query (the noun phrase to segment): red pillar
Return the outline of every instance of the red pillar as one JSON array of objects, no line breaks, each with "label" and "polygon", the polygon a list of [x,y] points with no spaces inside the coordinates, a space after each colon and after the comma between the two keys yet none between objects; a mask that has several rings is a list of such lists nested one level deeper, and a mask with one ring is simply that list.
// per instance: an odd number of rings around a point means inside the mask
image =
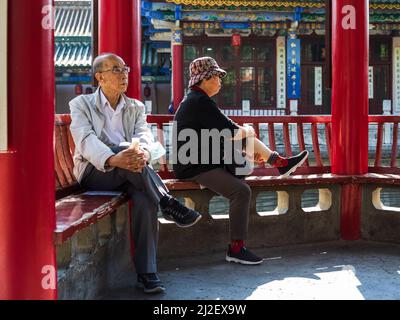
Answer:
[{"label": "red pillar", "polygon": [[172,48],[172,89],[174,111],[176,111],[179,105],[183,98],[184,94],[183,83],[184,85],[183,72],[183,56],[182,35],[182,31],[179,27],[173,31]]},{"label": "red pillar", "polygon": [[129,85],[127,95],[132,98],[141,100],[141,12],[140,7],[141,1],[135,0],[99,0],[98,6],[99,12],[98,28],[99,36],[99,53],[103,53],[107,52],[114,53],[120,56],[131,69],[129,76]]},{"label": "red pillar", "polygon": [[55,192],[53,140],[55,99],[54,90],[54,37],[51,25],[47,25],[52,9],[52,0],[8,0],[8,74],[8,150],[0,154],[0,299],[56,299],[56,267],[55,248],[53,242],[53,233],[55,229]]},{"label": "red pillar", "polygon": [[[369,15],[369,1],[349,0],[333,0],[332,5],[332,131],[332,173],[346,175],[364,174],[368,172],[368,57],[369,41],[368,37]],[[348,240],[359,239],[360,233],[361,196],[359,187],[352,185],[343,187],[341,202],[341,230],[342,238]]]}]

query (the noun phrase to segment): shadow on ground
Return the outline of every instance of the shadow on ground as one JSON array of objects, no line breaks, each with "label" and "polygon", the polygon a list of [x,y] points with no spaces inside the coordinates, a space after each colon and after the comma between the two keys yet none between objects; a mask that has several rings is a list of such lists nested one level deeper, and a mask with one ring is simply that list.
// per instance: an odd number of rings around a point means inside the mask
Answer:
[{"label": "shadow on ground", "polygon": [[101,299],[146,300],[242,300],[246,299],[261,300],[279,299],[296,300],[361,300],[396,300],[400,299],[400,245],[396,244],[358,241],[337,241],[333,242],[285,247],[266,248],[253,251],[264,258],[263,264],[256,266],[244,266],[225,262],[223,252],[202,256],[171,259],[159,262],[159,275],[167,290],[165,294],[153,295],[145,294],[135,286],[136,279],[134,271],[121,275],[113,288],[105,292]]}]

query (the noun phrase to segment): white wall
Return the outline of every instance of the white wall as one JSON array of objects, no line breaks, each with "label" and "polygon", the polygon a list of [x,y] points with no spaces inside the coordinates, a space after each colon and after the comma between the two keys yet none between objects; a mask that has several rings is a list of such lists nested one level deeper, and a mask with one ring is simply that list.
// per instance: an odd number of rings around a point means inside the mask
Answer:
[{"label": "white wall", "polygon": [[7,0],[0,0],[0,150],[7,150]]}]

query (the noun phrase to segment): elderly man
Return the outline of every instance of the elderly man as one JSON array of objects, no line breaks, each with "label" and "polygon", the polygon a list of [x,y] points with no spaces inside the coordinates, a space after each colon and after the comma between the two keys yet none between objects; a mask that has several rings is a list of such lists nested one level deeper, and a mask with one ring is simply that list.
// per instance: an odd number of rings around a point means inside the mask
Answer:
[{"label": "elderly man", "polygon": [[[157,210],[159,204],[164,217],[174,221],[179,227],[188,227],[200,220],[201,216],[198,212],[188,209],[168,194],[168,190],[160,178],[148,165],[151,161],[154,140],[150,130],[147,125],[144,106],[140,101],[128,98],[125,94],[128,86],[128,74],[130,70],[121,58],[114,54],[109,53],[98,56],[93,63],[94,74],[99,84],[98,90],[93,94],[78,96],[70,102],[70,106],[72,122],[70,128],[76,147],[74,158],[74,174],[84,189],[102,191],[119,190],[127,192],[133,202],[131,225],[135,246],[135,253],[134,262],[137,274],[138,285],[144,288],[145,293],[162,293],[165,289],[157,275],[156,254],[157,249],[158,229]],[[130,142],[134,138],[139,138],[139,148],[128,148],[123,146]]]}]

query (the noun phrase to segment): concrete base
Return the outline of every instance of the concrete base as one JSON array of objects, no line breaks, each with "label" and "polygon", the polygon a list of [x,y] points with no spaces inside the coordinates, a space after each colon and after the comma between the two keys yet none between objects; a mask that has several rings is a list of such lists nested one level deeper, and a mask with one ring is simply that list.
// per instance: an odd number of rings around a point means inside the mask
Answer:
[{"label": "concrete base", "polygon": [[131,258],[130,247],[128,215],[128,205],[122,206],[114,213],[101,219],[98,223],[94,224],[89,227],[78,232],[70,239],[57,248],[58,276],[58,299],[62,300],[77,299],[96,299],[104,290],[120,286],[119,279],[123,276],[135,274]]}]

